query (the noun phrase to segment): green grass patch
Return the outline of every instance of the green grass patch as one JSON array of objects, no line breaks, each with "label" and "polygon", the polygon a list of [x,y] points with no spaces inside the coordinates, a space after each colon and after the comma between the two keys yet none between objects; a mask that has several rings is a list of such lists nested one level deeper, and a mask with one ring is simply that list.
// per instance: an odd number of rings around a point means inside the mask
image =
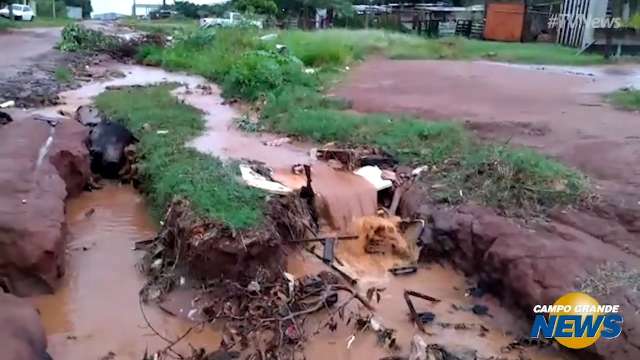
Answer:
[{"label": "green grass patch", "polygon": [[[237,167],[231,164],[226,164],[214,157],[202,154],[185,146],[186,142],[200,134],[204,128],[203,116],[197,109],[181,103],[169,93],[173,86],[162,85],[153,87],[116,90],[103,93],[96,98],[96,106],[110,118],[120,122],[131,130],[140,141],[137,148],[145,187],[155,211],[160,214],[175,195],[182,196],[191,201],[197,213],[222,221],[230,226],[240,229],[254,226],[262,222],[266,196],[258,190],[247,186],[240,182]],[[159,129],[170,131],[166,134],[156,134]]]},{"label": "green grass patch", "polygon": [[431,169],[429,182],[444,183],[434,195],[440,200],[456,203],[472,200],[489,205],[509,214],[524,214],[543,211],[550,207],[575,203],[585,196],[587,188],[586,178],[556,161],[527,149],[516,149],[506,146],[485,145],[475,142],[460,124],[449,122],[430,122],[419,119],[396,117],[380,114],[362,115],[343,111],[345,104],[299,88],[282,89],[271,95],[262,113],[262,122],[267,130],[283,133],[320,142],[336,141],[353,145],[375,145],[387,151],[402,163],[412,165],[429,165]]},{"label": "green grass patch", "polygon": [[60,66],[55,69],[54,75],[56,80],[60,83],[68,83],[72,81],[73,79],[73,74],[69,68],[65,66]]},{"label": "green grass patch", "polygon": [[286,44],[291,50],[293,54],[303,60],[308,66],[343,65],[371,54],[378,54],[397,59],[448,59],[461,60],[484,59],[507,62],[520,63],[574,65],[598,64],[606,62],[602,56],[587,54],[577,55],[575,49],[554,44],[534,43],[513,43],[472,40],[464,38],[451,38],[429,39],[413,35],[377,30],[360,30],[332,29],[316,32],[294,31],[281,32],[278,42]]},{"label": "green grass patch", "polygon": [[[411,35],[374,30],[329,30],[313,32],[282,31],[276,40],[262,41],[258,30],[235,29],[202,30],[182,35],[173,46],[165,49],[145,46],[138,55],[140,61],[174,70],[183,70],[200,75],[222,84],[223,95],[253,102],[261,98],[261,128],[319,142],[335,141],[356,145],[375,145],[389,152],[404,164],[431,165],[434,181],[446,183],[438,196],[455,204],[467,200],[477,200],[508,212],[514,210],[524,213],[576,202],[586,193],[586,180],[579,174],[557,162],[531,151],[515,149],[505,146],[489,146],[475,143],[461,125],[443,122],[429,122],[413,118],[393,117],[379,114],[363,115],[347,112],[348,104],[322,95],[323,86],[341,76],[339,69],[357,60],[376,54],[399,58],[458,59],[475,59],[489,56],[494,60],[521,62],[581,64],[602,62],[600,56],[574,55],[574,50],[548,44],[512,44],[474,41],[465,39],[426,39]],[[291,56],[274,52],[275,44],[285,44]],[[318,68],[312,75],[305,72],[302,65]]]},{"label": "green grass patch", "polygon": [[627,110],[636,111],[640,110],[640,90],[619,90],[608,96],[609,100],[617,107]]}]

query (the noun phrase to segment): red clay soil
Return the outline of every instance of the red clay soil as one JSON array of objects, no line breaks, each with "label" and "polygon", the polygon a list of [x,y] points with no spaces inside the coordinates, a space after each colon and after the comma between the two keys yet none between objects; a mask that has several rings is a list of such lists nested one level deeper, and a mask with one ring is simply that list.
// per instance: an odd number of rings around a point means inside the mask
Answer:
[{"label": "red clay soil", "polygon": [[51,359],[46,351],[47,347],[47,341],[44,328],[37,310],[26,301],[9,294],[4,294],[0,291],[0,330],[0,349],[2,349],[2,359],[7,360],[44,360]]},{"label": "red clay soil", "polygon": [[[3,286],[16,295],[25,296],[52,292],[58,280],[64,273],[65,201],[69,195],[76,194],[82,190],[90,175],[88,152],[83,143],[88,131],[75,121],[66,120],[56,125],[52,142],[45,153],[44,149],[52,128],[47,122],[30,118],[17,118],[11,123],[0,128],[0,223],[0,279]],[[42,154],[43,158],[40,165],[36,164]]]},{"label": "red clay soil", "polygon": [[[424,61],[398,61],[378,59],[362,64],[351,72],[346,81],[334,90],[334,94],[351,101],[356,111],[409,114],[428,119],[461,121],[483,139],[505,141],[534,148],[581,170],[590,176],[603,199],[590,210],[559,210],[552,212],[547,222],[525,227],[512,220],[497,215],[488,209],[470,206],[442,210],[427,206],[428,191],[416,188],[403,197],[400,214],[428,219],[432,225],[433,238],[427,254],[450,257],[465,273],[477,275],[493,285],[492,290],[531,316],[533,304],[552,304],[558,297],[579,287],[581,278],[590,276],[596,267],[605,263],[621,262],[627,270],[640,269],[640,114],[618,111],[605,102],[600,92],[613,90],[627,80],[632,81],[630,68],[596,68],[601,76],[582,76],[562,72],[480,62]],[[601,303],[621,304],[625,317],[622,337],[615,340],[602,340],[589,350],[605,359],[640,359],[640,293],[627,288],[619,288],[609,294],[595,296]]]},{"label": "red clay soil", "polygon": [[640,187],[640,114],[615,110],[603,100],[600,91],[615,89],[615,85],[638,80],[633,68],[602,68],[603,77],[586,76],[483,62],[432,61],[404,61],[377,59],[362,64],[349,73],[348,78],[333,92],[338,96],[351,100],[356,111],[412,114],[427,119],[455,119],[463,121],[481,137],[504,140],[538,149],[579,168],[596,179]]}]

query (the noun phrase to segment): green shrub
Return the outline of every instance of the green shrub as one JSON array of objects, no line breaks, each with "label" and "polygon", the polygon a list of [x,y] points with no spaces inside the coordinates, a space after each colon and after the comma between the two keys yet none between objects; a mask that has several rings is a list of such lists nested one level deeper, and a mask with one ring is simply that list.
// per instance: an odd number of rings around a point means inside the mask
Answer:
[{"label": "green shrub", "polygon": [[60,66],[55,69],[54,75],[56,80],[60,83],[68,83],[72,81],[73,79],[73,74],[69,68],[64,66]]},{"label": "green shrub", "polygon": [[62,51],[68,52],[85,51],[99,51],[108,52],[117,48],[120,44],[117,38],[105,35],[101,32],[89,29],[77,24],[69,24],[63,28],[62,35],[62,39],[58,45],[58,48]]},{"label": "green shrub", "polygon": [[637,111],[640,110],[640,90],[626,89],[628,90],[623,90],[617,91],[610,95],[609,96],[610,101],[617,107],[626,110],[633,110]]},{"label": "green shrub", "polygon": [[223,95],[226,97],[233,97],[240,98],[245,100],[254,101],[262,96],[265,96],[276,89],[289,84],[312,85],[313,81],[312,78],[304,73],[303,65],[295,58],[268,51],[257,50],[248,52],[241,56],[231,68],[224,78],[223,85]]}]

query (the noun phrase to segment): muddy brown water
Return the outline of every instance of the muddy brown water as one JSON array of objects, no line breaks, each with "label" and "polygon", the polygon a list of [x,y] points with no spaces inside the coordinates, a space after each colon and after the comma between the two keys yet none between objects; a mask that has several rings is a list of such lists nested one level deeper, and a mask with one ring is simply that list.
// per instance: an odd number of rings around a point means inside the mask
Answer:
[{"label": "muddy brown water", "polygon": [[[68,270],[62,285],[56,294],[32,299],[41,312],[48,336],[50,353],[57,359],[97,359],[113,351],[116,359],[140,359],[145,350],[158,351],[167,345],[147,326],[140,308],[138,292],[145,281],[135,268],[141,254],[132,250],[133,242],[153,237],[157,228],[148,215],[143,198],[131,187],[110,184],[101,190],[82,194],[67,203],[68,239]],[[248,135],[234,128],[233,120],[240,113],[224,103],[217,87],[196,76],[170,73],[157,69],[134,66],[113,65],[125,74],[125,78],[89,84],[79,89],[60,94],[67,104],[37,112],[51,114],[58,110],[74,111],[77,106],[90,104],[93,98],[109,86],[142,85],[168,81],[180,82],[189,86],[177,89],[174,94],[205,113],[206,131],[187,145],[206,153],[225,158],[259,160],[276,169],[276,178],[294,189],[304,184],[304,178],[290,173],[290,166],[297,163],[312,163],[313,186],[320,195],[321,213],[325,223],[322,231],[354,232],[353,220],[376,213],[376,191],[357,175],[337,171],[310,159],[307,145],[287,144],[275,147],[265,145],[276,135]],[[338,245],[337,256],[341,257],[362,276],[357,290],[363,292],[370,286],[386,288],[375,314],[384,325],[397,330],[397,339],[404,355],[408,354],[410,338],[418,331],[409,321],[402,293],[406,289],[419,291],[443,300],[437,305],[417,302],[418,311],[433,311],[436,315],[436,321],[427,327],[430,335],[424,335],[426,342],[465,346],[477,350],[480,356],[491,357],[519,358],[519,352],[504,353],[500,350],[516,337],[527,333],[529,321],[512,314],[489,295],[477,301],[465,295],[466,279],[451,268],[437,265],[421,266],[417,274],[395,278],[385,270],[398,259],[363,253],[362,244]],[[354,334],[351,326],[340,325],[335,333],[321,327],[327,318],[326,314],[315,314],[308,322],[307,334],[321,329],[306,345],[305,356],[309,359],[324,359],[329,356],[339,359],[379,358],[391,354],[377,344],[373,333],[358,333],[349,348],[346,341]],[[143,306],[144,312],[155,329],[168,339],[175,339],[194,325],[182,316],[173,316],[155,306]],[[219,331],[209,327],[199,327],[173,348],[187,354],[190,346],[216,350],[221,338]],[[297,276],[327,270],[327,266],[303,250],[289,255],[288,271]],[[533,359],[561,359],[567,356],[553,348],[525,350],[525,355]],[[180,293],[179,298],[171,307],[179,315],[189,311],[189,293]],[[468,310],[475,303],[488,304],[492,317],[478,317]],[[198,89],[199,84],[211,86],[213,92],[206,94]],[[455,324],[467,324],[467,330],[455,330]],[[481,335],[480,324],[490,330]],[[356,310],[355,303],[349,309]]]},{"label": "muddy brown water", "polygon": [[[54,359],[83,360],[100,358],[111,352],[116,353],[116,359],[140,359],[147,349],[155,351],[167,345],[148,328],[140,310],[138,293],[144,283],[144,277],[135,269],[141,253],[132,250],[133,242],[153,238],[158,228],[150,218],[143,198],[132,187],[108,184],[101,190],[83,193],[67,203],[68,240],[67,249],[67,272],[62,285],[54,295],[33,298],[34,305],[40,310],[48,337],[50,353]],[[174,339],[183,334],[193,325],[187,321],[168,315],[155,306],[144,306],[144,312],[155,329],[167,338]],[[184,352],[188,351],[187,343],[213,350],[219,346],[220,336],[209,328],[199,329],[190,332],[186,342],[179,343],[178,349]]]}]

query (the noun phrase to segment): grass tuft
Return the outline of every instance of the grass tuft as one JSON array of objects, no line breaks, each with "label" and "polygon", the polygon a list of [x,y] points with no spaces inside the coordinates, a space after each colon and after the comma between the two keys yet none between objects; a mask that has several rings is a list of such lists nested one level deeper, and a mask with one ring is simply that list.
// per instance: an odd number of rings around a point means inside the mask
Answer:
[{"label": "grass tuft", "polygon": [[[219,220],[236,229],[248,228],[259,224],[263,218],[265,195],[258,190],[247,186],[240,182],[238,169],[230,164],[226,164],[214,157],[203,154],[184,146],[187,142],[202,132],[204,128],[203,116],[197,109],[181,103],[170,94],[171,84],[151,87],[116,90],[104,92],[96,98],[96,106],[110,118],[121,123],[131,130],[140,141],[137,148],[146,190],[156,213],[160,214],[175,195],[182,196],[191,200],[195,211],[199,214]],[[156,130],[168,130],[168,134],[157,134]]]},{"label": "grass tuft", "polygon": [[640,110],[640,90],[620,90],[609,95],[609,100],[617,107],[626,110],[636,111]]},{"label": "grass tuft", "polygon": [[60,66],[55,69],[54,74],[56,81],[60,83],[68,83],[72,81],[73,79],[73,75],[71,71],[68,67],[64,66]]}]

